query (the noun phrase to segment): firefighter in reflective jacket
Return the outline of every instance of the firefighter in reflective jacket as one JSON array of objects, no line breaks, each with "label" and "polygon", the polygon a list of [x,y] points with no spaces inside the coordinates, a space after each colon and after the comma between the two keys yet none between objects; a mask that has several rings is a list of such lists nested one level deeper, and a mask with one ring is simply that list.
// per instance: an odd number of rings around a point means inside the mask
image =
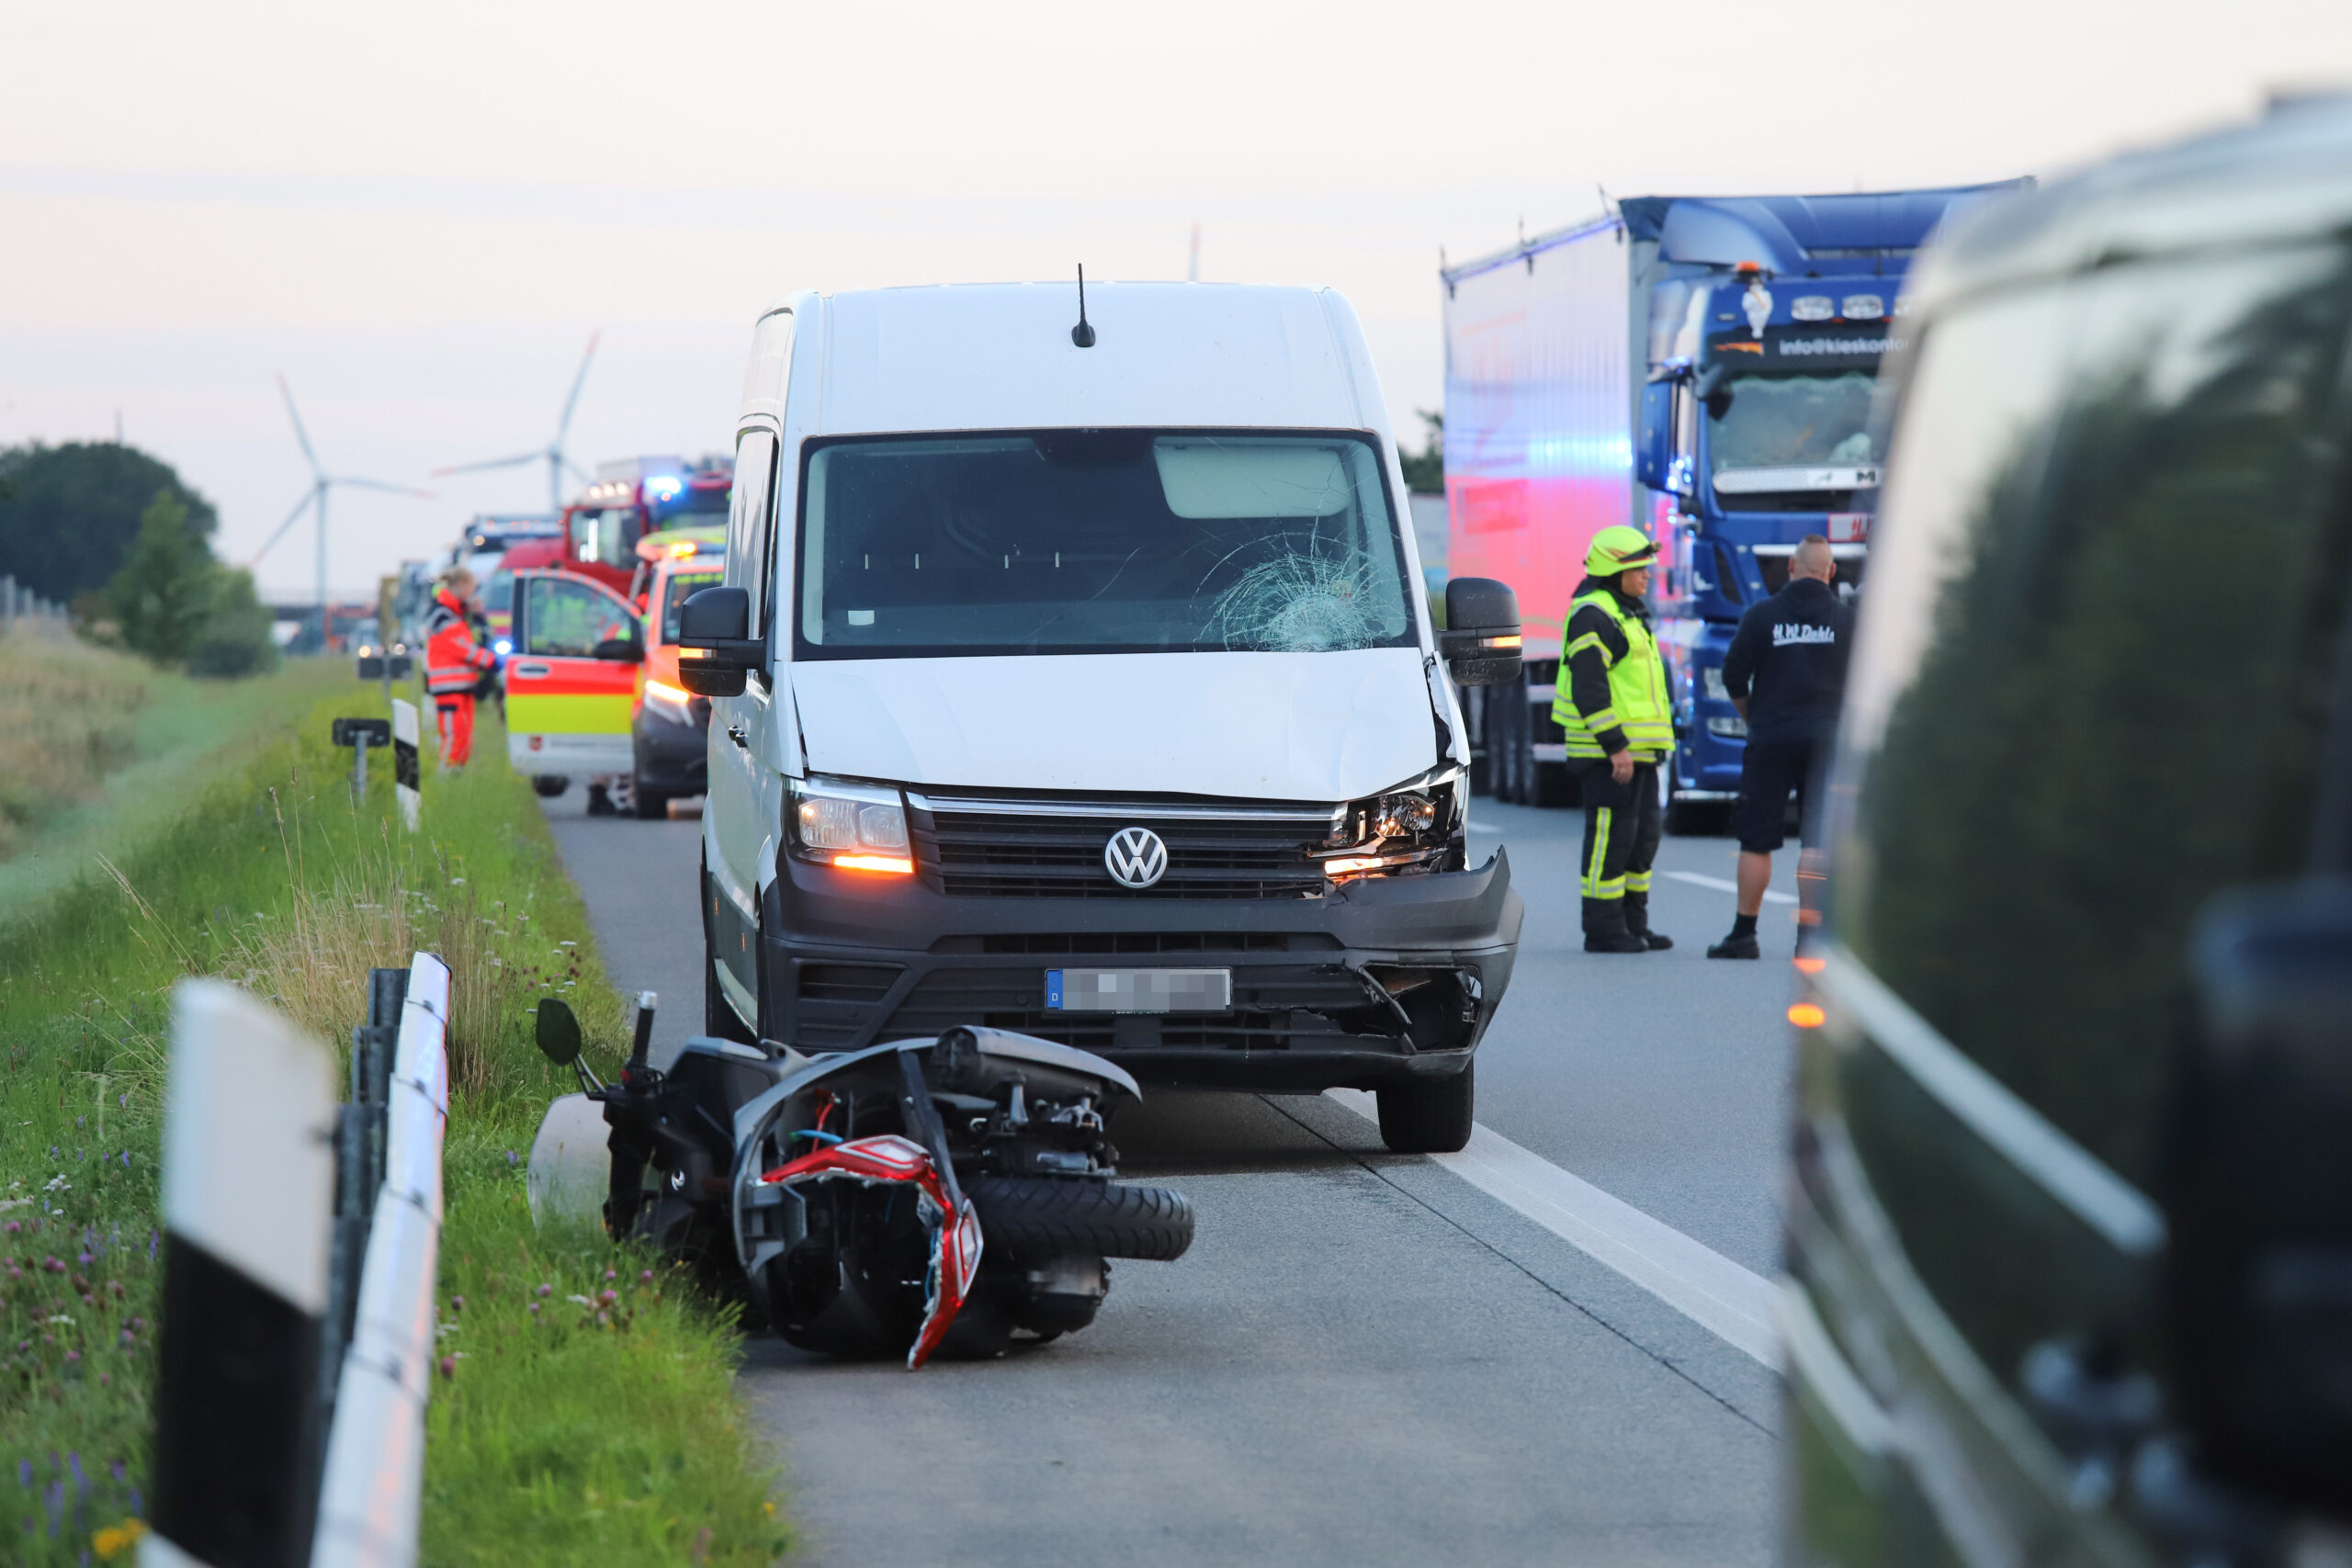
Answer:
[{"label": "firefighter in reflective jacket", "polygon": [[426,683],[435,704],[444,769],[460,769],[470,757],[476,686],[496,663],[494,653],[479,639],[471,618],[478,586],[472,573],[459,567],[444,575],[427,618]]},{"label": "firefighter in reflective jacket", "polygon": [[1674,745],[1667,676],[1651,630],[1645,599],[1657,547],[1634,527],[1616,525],[1594,536],[1567,623],[1552,716],[1565,731],[1569,764],[1579,774],[1586,821],[1580,865],[1582,922],[1587,953],[1635,953],[1670,948],[1671,940],[1648,929],[1648,893],[1662,827],[1657,768]]}]

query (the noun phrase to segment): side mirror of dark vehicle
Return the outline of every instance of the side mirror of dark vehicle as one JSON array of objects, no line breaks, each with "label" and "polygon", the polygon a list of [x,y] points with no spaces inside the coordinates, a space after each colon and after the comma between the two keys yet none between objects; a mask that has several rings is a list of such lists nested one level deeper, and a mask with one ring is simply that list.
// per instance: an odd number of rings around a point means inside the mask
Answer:
[{"label": "side mirror of dark vehicle", "polygon": [[643,643],[635,637],[615,637],[604,639],[596,645],[594,656],[597,660],[634,663],[642,661],[644,655]]},{"label": "side mirror of dark vehicle", "polygon": [[2185,1094],[2170,1211],[2165,1314],[2183,1413],[2211,1469],[2274,1497],[2341,1510],[2352,1501],[2352,877],[2317,878],[2222,894],[2201,912],[2193,945],[2193,975],[2201,1020]]},{"label": "side mirror of dark vehicle", "polygon": [[540,1050],[558,1066],[570,1066],[579,1058],[582,1046],[582,1033],[576,1017],[567,1004],[552,998],[541,999],[537,1006],[536,1020],[536,1040]]},{"label": "side mirror of dark vehicle", "polygon": [[1446,630],[1438,635],[1440,651],[1454,682],[1464,687],[1497,683],[1518,677],[1521,667],[1521,628],[1514,590],[1498,581],[1477,578],[1455,578],[1446,584]]},{"label": "side mirror of dark vehicle", "polygon": [[730,696],[741,694],[749,671],[763,664],[766,646],[750,637],[751,607],[747,590],[732,587],[710,587],[696,592],[681,605],[678,639],[680,682],[688,691],[703,696]]}]

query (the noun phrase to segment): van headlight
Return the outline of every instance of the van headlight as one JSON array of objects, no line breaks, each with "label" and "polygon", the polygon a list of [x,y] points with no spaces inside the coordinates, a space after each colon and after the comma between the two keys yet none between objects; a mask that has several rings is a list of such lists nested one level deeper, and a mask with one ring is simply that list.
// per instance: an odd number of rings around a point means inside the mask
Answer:
[{"label": "van headlight", "polygon": [[1463,808],[1463,769],[1451,764],[1348,806],[1323,846],[1311,854],[1334,882],[1367,875],[1460,869],[1466,840]]},{"label": "van headlight", "polygon": [[914,873],[903,802],[896,789],[814,775],[790,781],[787,837],[793,858],[852,871],[909,875]]}]

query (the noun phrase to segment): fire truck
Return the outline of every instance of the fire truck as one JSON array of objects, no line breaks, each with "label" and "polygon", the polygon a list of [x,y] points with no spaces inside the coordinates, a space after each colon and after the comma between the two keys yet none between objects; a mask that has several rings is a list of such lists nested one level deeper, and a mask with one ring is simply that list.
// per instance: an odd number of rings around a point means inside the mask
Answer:
[{"label": "fire truck", "polygon": [[629,593],[643,559],[639,547],[642,542],[664,531],[699,525],[723,525],[728,513],[732,477],[731,457],[709,456],[693,463],[675,456],[650,456],[600,463],[594,481],[564,511],[564,569],[594,579],[619,592]]}]

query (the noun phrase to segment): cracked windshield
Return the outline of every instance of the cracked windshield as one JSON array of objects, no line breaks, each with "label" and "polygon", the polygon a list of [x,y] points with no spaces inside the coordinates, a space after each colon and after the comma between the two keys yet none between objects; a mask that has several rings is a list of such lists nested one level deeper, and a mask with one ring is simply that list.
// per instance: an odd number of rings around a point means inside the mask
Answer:
[{"label": "cracked windshield", "polygon": [[802,657],[832,658],[1103,651],[1334,650],[1407,644],[1413,637],[1401,551],[1373,444],[1344,435],[1268,436],[1132,430],[836,443],[819,449],[810,461],[804,499],[799,647]]},{"label": "cracked windshield", "polygon": [[1747,376],[1731,382],[1729,407],[1713,422],[1709,442],[1710,473],[1717,477],[1741,469],[1870,464],[1878,458],[1869,429],[1875,379],[1871,373],[1857,370],[1828,376]]}]

